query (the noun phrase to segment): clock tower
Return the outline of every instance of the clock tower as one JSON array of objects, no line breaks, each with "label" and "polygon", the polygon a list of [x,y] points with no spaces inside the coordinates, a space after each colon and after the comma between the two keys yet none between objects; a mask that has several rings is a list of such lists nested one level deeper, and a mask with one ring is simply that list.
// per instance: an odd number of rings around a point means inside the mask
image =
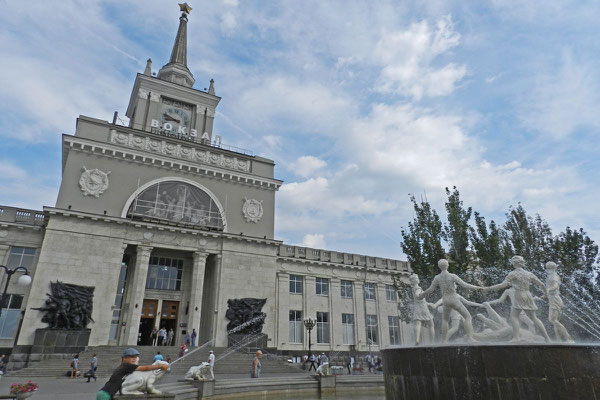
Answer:
[{"label": "clock tower", "polygon": [[191,8],[185,3],[180,5],[181,13],[179,26],[169,62],[161,68],[155,77],[151,71],[151,59],[148,60],[144,73],[137,75],[126,113],[130,120],[129,126],[135,129],[142,130],[187,140],[209,143],[213,142],[212,131],[216,107],[221,99],[215,95],[214,83],[211,79],[208,91],[202,91],[193,88],[195,80],[187,65],[187,21]]}]

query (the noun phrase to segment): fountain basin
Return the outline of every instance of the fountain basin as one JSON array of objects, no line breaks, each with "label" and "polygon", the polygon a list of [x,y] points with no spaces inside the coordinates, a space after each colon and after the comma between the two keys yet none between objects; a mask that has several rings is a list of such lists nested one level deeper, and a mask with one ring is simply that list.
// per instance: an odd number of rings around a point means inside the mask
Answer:
[{"label": "fountain basin", "polygon": [[581,344],[502,344],[498,345],[461,345],[406,347],[389,348],[382,351],[386,400],[410,400],[414,399],[427,400],[475,400],[480,399],[517,400],[600,399],[600,346]]}]

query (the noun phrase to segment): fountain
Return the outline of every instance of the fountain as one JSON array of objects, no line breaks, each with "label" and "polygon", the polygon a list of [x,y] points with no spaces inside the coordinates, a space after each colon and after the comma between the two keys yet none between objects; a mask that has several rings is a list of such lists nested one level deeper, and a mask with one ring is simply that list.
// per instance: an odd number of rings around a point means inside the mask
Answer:
[{"label": "fountain", "polygon": [[[560,320],[564,317],[596,339],[600,334],[600,326],[588,315],[600,309],[596,301],[578,296],[570,296],[566,303],[572,308],[563,314],[565,304],[560,295],[561,280],[556,271],[556,264],[552,262],[546,264],[547,277],[544,283],[526,269],[523,258],[515,255],[511,260],[512,270],[501,283],[487,287],[472,285],[448,271],[448,261],[440,260],[438,264],[441,271],[433,280],[431,286],[423,291],[419,288],[417,275],[410,276],[411,288],[417,312],[415,319],[416,345],[411,347],[393,347],[382,351],[387,400],[506,399],[538,400],[567,399],[600,399],[600,347],[594,344],[576,343]],[[435,307],[442,304],[441,344],[420,345],[420,327],[424,321],[423,315],[427,307]],[[487,293],[505,289],[497,300],[480,303],[469,301],[457,293],[458,286]],[[538,302],[548,302],[548,320],[554,330],[556,342],[552,343],[544,325],[536,314]],[[455,329],[447,329],[454,313],[456,322],[463,322],[465,341],[447,344]],[[475,315],[482,328],[479,332],[474,330],[471,315],[465,305],[481,308],[483,312]],[[506,301],[510,303],[510,316],[506,320],[493,307]],[[434,305],[427,302],[426,298],[439,288],[443,297]],[[532,284],[538,286],[544,294],[542,298],[533,296],[529,289]],[[569,292],[573,289],[564,287]]]}]

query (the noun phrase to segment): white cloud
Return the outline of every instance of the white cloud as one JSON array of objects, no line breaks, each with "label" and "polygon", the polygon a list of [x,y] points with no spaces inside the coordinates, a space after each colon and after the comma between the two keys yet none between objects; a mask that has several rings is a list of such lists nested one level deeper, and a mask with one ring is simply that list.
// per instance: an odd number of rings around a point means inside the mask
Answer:
[{"label": "white cloud", "polygon": [[225,12],[221,17],[221,29],[224,34],[228,35],[232,33],[234,31],[237,26],[237,22],[236,17],[233,13],[229,12]]},{"label": "white cloud", "polygon": [[577,62],[569,52],[564,52],[559,68],[543,73],[536,69],[533,89],[522,98],[519,102],[522,120],[525,126],[551,136],[557,139],[571,135],[579,128],[587,126],[596,129],[600,129],[600,83],[594,65]]},{"label": "white cloud", "polygon": [[374,55],[379,62],[382,68],[377,85],[377,90],[385,93],[390,92],[412,97],[417,100],[426,97],[444,96],[452,93],[456,85],[467,73],[466,65],[449,63],[440,68],[434,66],[435,59],[460,43],[460,35],[454,29],[450,16],[437,20],[435,27],[430,26],[428,21],[411,24],[408,30],[385,33],[375,47]]},{"label": "white cloud", "polygon": [[294,173],[299,176],[305,178],[312,176],[315,172],[327,166],[326,162],[316,157],[308,155],[310,156],[301,156],[294,162],[290,166]]},{"label": "white cloud", "polygon": [[326,248],[326,244],[325,239],[323,234],[306,234],[303,238],[301,245],[302,246],[313,248],[318,248],[322,249]]},{"label": "white cloud", "polygon": [[0,179],[4,180],[9,179],[20,179],[25,178],[27,174],[25,170],[19,167],[10,161],[0,160]]}]

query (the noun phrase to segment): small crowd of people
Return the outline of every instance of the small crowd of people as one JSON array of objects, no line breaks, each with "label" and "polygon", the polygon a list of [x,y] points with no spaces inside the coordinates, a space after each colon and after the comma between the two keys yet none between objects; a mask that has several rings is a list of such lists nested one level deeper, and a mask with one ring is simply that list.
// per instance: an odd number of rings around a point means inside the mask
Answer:
[{"label": "small crowd of people", "polygon": [[[172,327],[169,331],[164,327],[158,329],[155,327],[150,334],[150,339],[153,346],[174,346],[174,337],[175,333]],[[191,333],[187,333],[185,337],[185,343],[186,347],[196,347],[197,332],[193,328]]]},{"label": "small crowd of people", "polygon": [[[303,360],[303,364],[306,365],[310,364],[308,368],[308,372],[313,370],[316,372],[318,367],[326,363],[329,363],[329,359],[325,353],[317,355],[313,353],[309,355],[304,355]],[[372,355],[369,353],[365,355],[364,363],[369,373],[375,373],[378,371],[382,371],[382,359],[377,355]],[[359,370],[364,371],[363,367],[355,363],[355,358],[348,354],[345,358],[345,362],[348,374],[352,374],[353,370]]]},{"label": "small crowd of people", "polygon": [[[96,381],[97,379],[96,374],[98,362],[97,354],[94,353],[90,361],[90,368],[84,375],[87,379],[88,384],[92,378]],[[70,374],[70,378],[77,378],[79,375],[79,354],[76,354],[72,360],[70,365],[71,369]]]},{"label": "small crowd of people", "polygon": [[316,372],[318,367],[326,363],[329,363],[328,357],[323,353],[316,355],[313,353],[309,354],[311,355],[306,355],[303,357],[303,361],[305,365],[309,363],[310,363],[310,365],[308,371],[310,371],[314,368],[315,373]]}]

